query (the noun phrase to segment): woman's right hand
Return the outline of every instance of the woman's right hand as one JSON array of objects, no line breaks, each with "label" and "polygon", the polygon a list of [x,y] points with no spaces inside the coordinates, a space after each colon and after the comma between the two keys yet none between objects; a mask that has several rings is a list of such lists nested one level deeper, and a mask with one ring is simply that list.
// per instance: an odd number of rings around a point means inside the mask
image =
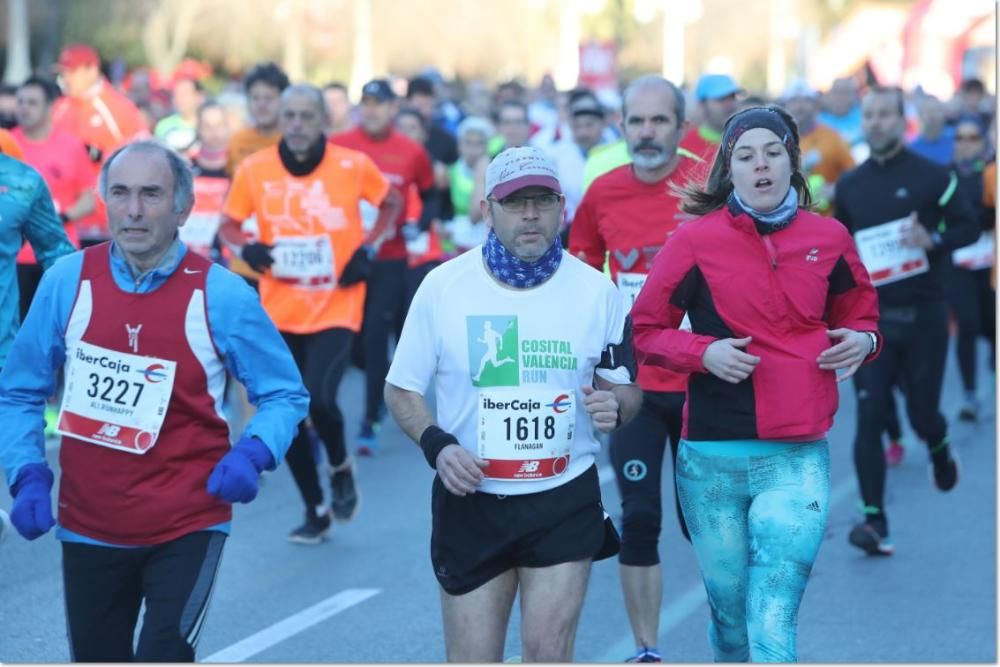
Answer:
[{"label": "woman's right hand", "polygon": [[702,361],[703,365],[708,372],[725,381],[735,384],[745,380],[753,371],[760,361],[760,357],[743,352],[740,348],[744,348],[752,341],[752,337],[748,336],[740,339],[730,338],[717,340],[708,346],[703,354]]}]

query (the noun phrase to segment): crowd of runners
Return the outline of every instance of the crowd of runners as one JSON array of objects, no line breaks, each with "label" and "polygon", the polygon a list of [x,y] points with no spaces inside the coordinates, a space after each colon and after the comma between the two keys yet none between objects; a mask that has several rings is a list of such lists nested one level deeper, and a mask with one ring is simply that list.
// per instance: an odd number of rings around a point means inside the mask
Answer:
[{"label": "crowd of runners", "polygon": [[[570,661],[592,561],[615,556],[636,649],[629,662],[658,662],[664,479],[674,488],[676,521],[698,559],[711,609],[709,640],[717,661],[795,661],[798,607],[826,527],[830,494],[828,441],[841,381],[853,382],[858,404],[854,455],[862,512],[848,540],[871,557],[894,554],[884,496],[887,469],[906,457],[926,457],[937,493],[960,484],[960,464],[948,438],[950,420],[978,421],[995,379],[976,377],[983,338],[995,367],[995,114],[982,81],[966,79],[952,100],[844,77],[822,92],[798,80],[772,100],[722,73],[706,73],[688,86],[645,74],[618,91],[558,90],[548,76],[536,86],[449,81],[429,67],[411,78],[374,78],[353,101],[343,83],[295,83],[271,61],[222,83],[189,60],[165,82],[140,69],[112,83],[96,50],[80,43],[62,49],[56,78],[37,75],[0,92],[0,414],[7,428],[0,459],[13,499],[0,531],[34,539],[54,528],[61,543],[71,657],[80,661],[193,661],[232,518],[231,504],[255,499],[261,474],[287,464],[302,499],[302,515],[288,518],[291,542],[316,546],[360,511],[356,456],[379,458],[381,428],[392,417],[433,467],[431,558],[440,589],[447,658],[459,662],[501,661],[511,605],[520,592],[524,661]],[[939,406],[951,339],[964,390],[959,413],[945,416]],[[347,424],[340,382],[352,364],[364,372],[363,418]],[[604,508],[595,463],[607,447],[623,506]],[[60,438],[58,500],[51,496],[57,474],[45,459],[45,438]],[[904,417],[921,442],[902,442]],[[147,609],[137,641],[133,640],[142,603]]]}]

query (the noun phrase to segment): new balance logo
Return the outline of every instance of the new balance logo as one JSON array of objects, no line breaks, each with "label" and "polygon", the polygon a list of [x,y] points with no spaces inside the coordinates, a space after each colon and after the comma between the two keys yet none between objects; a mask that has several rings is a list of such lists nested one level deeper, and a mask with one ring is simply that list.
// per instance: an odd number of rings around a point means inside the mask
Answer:
[{"label": "new balance logo", "polygon": [[522,463],[517,473],[536,473],[540,465],[539,461],[527,461]]},{"label": "new balance logo", "polygon": [[809,510],[817,512],[821,511],[818,501],[814,501],[807,505],[805,509]]},{"label": "new balance logo", "polygon": [[101,435],[113,438],[117,437],[119,435],[121,428],[120,426],[105,423],[102,425],[96,435]]}]

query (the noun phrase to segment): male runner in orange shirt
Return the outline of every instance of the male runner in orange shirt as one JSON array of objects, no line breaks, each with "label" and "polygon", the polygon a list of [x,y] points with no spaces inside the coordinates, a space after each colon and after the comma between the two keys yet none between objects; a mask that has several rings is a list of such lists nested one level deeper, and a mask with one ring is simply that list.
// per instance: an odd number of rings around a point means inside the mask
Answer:
[{"label": "male runner in orange shirt", "polygon": [[[225,204],[221,236],[253,268],[261,273],[260,292],[262,304],[280,331],[293,354],[311,396],[310,417],[325,447],[331,468],[332,512],[324,503],[309,439],[302,424],[286,458],[306,506],[306,521],[288,536],[293,543],[317,544],[327,536],[332,520],[351,521],[358,506],[358,495],[345,445],[343,417],[336,401],[337,388],[348,361],[353,334],[360,330],[368,275],[377,244],[404,204],[371,160],[359,152],[327,144],[323,131],[327,118],[322,92],[309,84],[296,84],[285,89],[280,98],[279,126],[281,138],[277,146],[257,152],[245,160],[237,170]],[[380,211],[374,226],[366,235],[360,218],[359,203],[365,200]],[[260,241],[247,244],[239,225],[252,214],[257,216]]]}]

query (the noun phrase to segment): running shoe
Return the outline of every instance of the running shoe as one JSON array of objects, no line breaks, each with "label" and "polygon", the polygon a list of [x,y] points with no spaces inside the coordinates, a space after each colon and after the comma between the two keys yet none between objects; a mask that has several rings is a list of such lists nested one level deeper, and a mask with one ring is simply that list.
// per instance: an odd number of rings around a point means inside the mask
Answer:
[{"label": "running shoe", "polygon": [[888,538],[887,531],[867,522],[862,522],[854,527],[849,534],[849,542],[864,551],[870,556],[891,556],[895,551]]},{"label": "running shoe", "polygon": [[965,400],[960,409],[958,414],[958,418],[960,421],[971,422],[978,422],[979,405],[974,401],[969,400]]},{"label": "running shoe", "polygon": [[946,447],[940,452],[932,454],[930,467],[931,477],[935,487],[940,491],[947,492],[954,488],[958,482],[959,474],[959,468],[957,459],[949,447]]},{"label": "running shoe", "polygon": [[626,663],[662,663],[662,658],[657,649],[648,647],[640,648],[635,655],[626,659]]},{"label": "running shoe", "polygon": [[312,545],[319,544],[327,538],[329,533],[332,521],[331,510],[324,510],[321,515],[313,508],[309,508],[306,513],[306,518],[305,523],[294,530],[290,533],[288,538],[290,542],[301,544],[307,544]]},{"label": "running shoe", "polygon": [[379,424],[366,419],[363,420],[359,434],[357,438],[358,442],[356,453],[360,456],[374,456],[378,450],[377,434],[379,429]]},{"label": "running shoe", "polygon": [[887,464],[891,466],[899,465],[903,460],[905,453],[905,448],[900,440],[890,440],[889,444],[885,452],[885,459]]},{"label": "running shoe", "polygon": [[331,479],[332,497],[331,506],[333,517],[336,521],[344,523],[351,521],[356,514],[359,506],[359,493],[356,486],[353,473],[353,462],[349,460],[340,465],[340,469],[331,469]]}]

